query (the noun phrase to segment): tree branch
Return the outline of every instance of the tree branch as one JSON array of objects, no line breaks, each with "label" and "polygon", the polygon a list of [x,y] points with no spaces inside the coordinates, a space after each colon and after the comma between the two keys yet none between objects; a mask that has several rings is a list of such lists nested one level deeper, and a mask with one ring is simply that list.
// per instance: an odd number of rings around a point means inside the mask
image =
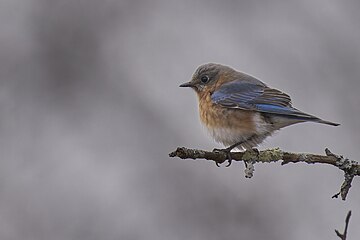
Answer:
[{"label": "tree branch", "polygon": [[335,229],[335,232],[338,237],[342,240],[346,240],[347,236],[347,231],[350,218],[351,214],[351,211],[349,211],[346,217],[345,223],[345,227],[344,232],[342,235],[338,230]]},{"label": "tree branch", "polygon": [[[232,152],[231,157],[233,161],[242,161],[246,163],[245,176],[250,179],[253,175],[255,163],[267,163],[281,161],[282,166],[289,163],[296,163],[303,162],[309,164],[321,163],[335,166],[344,172],[344,176],[345,180],[342,184],[339,192],[332,197],[337,198],[340,194],[342,200],[346,200],[347,195],[351,186],[352,181],[355,176],[360,176],[360,166],[358,162],[333,154],[329,149],[325,149],[326,155],[320,155],[304,153],[295,153],[285,152],[277,148],[273,149],[269,149],[262,151],[249,150],[244,152]],[[183,147],[179,147],[168,155],[171,157],[178,157],[182,159],[189,159],[196,160],[201,159],[210,160],[220,164],[228,160],[228,155],[225,153],[220,151],[212,152],[195,149],[190,149]]]}]

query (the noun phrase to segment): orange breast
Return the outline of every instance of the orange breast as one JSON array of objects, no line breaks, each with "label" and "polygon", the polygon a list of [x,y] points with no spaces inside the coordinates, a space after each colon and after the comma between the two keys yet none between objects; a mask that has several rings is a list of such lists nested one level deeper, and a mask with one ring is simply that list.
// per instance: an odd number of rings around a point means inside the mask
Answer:
[{"label": "orange breast", "polygon": [[199,100],[199,110],[200,118],[202,122],[206,127],[211,128],[224,128],[231,129],[240,133],[248,134],[254,132],[256,128],[253,118],[254,112],[237,109],[232,109],[226,108],[212,102],[210,92],[206,92],[198,94]]}]

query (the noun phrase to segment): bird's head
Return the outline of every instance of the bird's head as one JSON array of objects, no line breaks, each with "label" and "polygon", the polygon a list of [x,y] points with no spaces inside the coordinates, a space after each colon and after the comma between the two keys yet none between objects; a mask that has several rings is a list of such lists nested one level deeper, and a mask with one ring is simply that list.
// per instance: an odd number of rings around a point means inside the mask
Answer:
[{"label": "bird's head", "polygon": [[197,68],[192,77],[190,82],[185,83],[180,85],[180,87],[190,87],[196,91],[199,94],[206,91],[210,91],[211,89],[215,89],[219,82],[219,81],[223,83],[226,78],[227,77],[224,77],[233,71],[235,71],[229,67],[223,65],[212,63],[208,63],[202,65]]}]

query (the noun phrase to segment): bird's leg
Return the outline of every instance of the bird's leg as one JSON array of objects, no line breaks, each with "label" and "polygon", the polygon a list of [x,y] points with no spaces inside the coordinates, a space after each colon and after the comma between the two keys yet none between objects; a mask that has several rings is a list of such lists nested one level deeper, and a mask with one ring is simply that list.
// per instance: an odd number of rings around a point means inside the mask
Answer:
[{"label": "bird's leg", "polygon": [[[214,147],[213,152],[222,152],[226,154],[227,156],[228,162],[229,163],[225,166],[228,167],[232,164],[231,150],[235,148],[248,141],[250,141],[257,136],[253,135],[247,139],[236,143],[224,149],[219,149],[215,148]],[[259,153],[259,152],[257,148],[252,148],[253,151],[257,152],[258,155]],[[217,161],[216,164],[219,168],[220,166],[218,162]],[[245,164],[246,166],[246,161]]]},{"label": "bird's leg", "polygon": [[[226,166],[227,167],[229,167],[231,164],[232,163],[231,150],[235,148],[236,147],[237,147],[243,143],[245,142],[243,141],[236,143],[224,149],[219,149],[215,148],[214,147],[213,152],[222,152],[226,154],[227,155],[228,163]],[[220,166],[218,162],[217,161],[216,164],[219,168]]]},{"label": "bird's leg", "polygon": [[256,147],[252,147],[254,148],[251,148],[251,152],[252,151],[257,154],[257,158],[259,156],[260,152]]}]

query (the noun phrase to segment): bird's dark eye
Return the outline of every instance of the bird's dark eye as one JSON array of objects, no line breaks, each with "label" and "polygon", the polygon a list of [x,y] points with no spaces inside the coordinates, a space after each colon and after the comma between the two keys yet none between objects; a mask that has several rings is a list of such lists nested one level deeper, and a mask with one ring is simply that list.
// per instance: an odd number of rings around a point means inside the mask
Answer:
[{"label": "bird's dark eye", "polygon": [[200,80],[201,80],[202,83],[207,83],[209,80],[209,76],[205,75],[203,76],[202,76]]}]

